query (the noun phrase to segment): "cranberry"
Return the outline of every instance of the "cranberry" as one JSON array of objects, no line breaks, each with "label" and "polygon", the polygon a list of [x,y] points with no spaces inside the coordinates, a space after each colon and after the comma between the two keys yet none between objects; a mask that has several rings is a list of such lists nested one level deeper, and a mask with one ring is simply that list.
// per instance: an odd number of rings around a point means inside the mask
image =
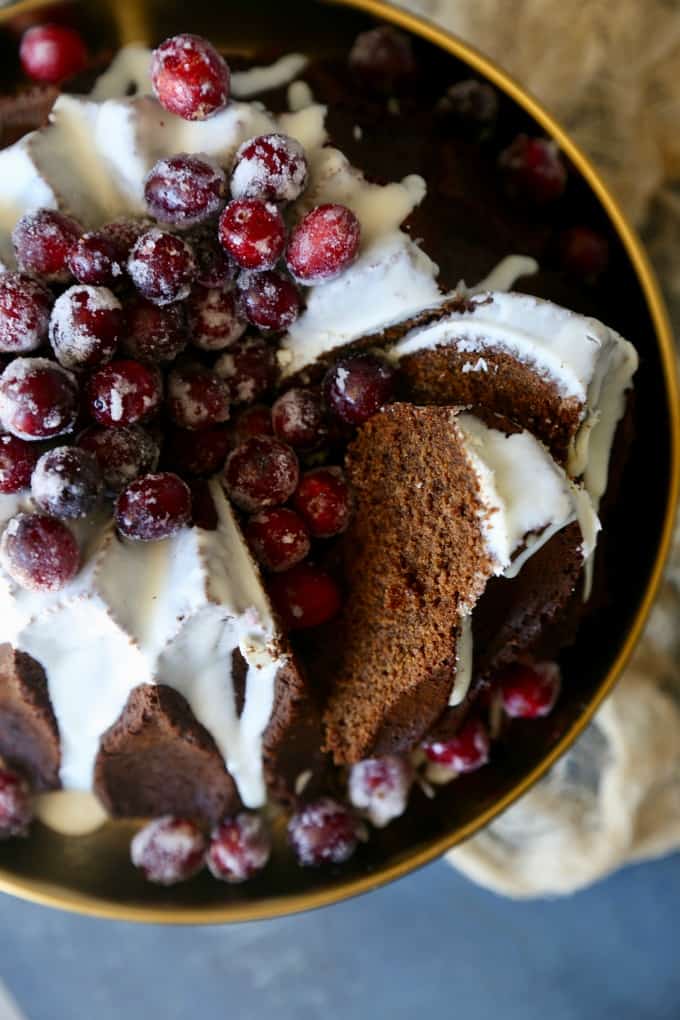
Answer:
[{"label": "cranberry", "polygon": [[102,237],[114,246],[118,259],[122,265],[126,264],[132,249],[139,238],[153,226],[153,221],[147,218],[137,218],[123,217],[105,224],[96,235]]},{"label": "cranberry", "polygon": [[36,280],[22,273],[3,273],[0,277],[0,351],[15,354],[29,353],[39,347],[46,338],[50,312],[53,301],[50,291]]},{"label": "cranberry", "polygon": [[159,408],[162,398],[162,385],[160,375],[157,369],[132,360],[117,360],[96,371],[88,382],[86,394],[90,412],[98,424],[108,426],[128,426],[148,418]]},{"label": "cranberry", "polygon": [[225,107],[229,101],[230,87],[230,71],[225,61],[208,41],[196,35],[185,33],[166,39],[153,53],[151,74],[153,89],[160,103],[166,110],[187,120],[204,120]]},{"label": "cranberry", "polygon": [[559,666],[553,662],[542,662],[531,666],[518,663],[512,665],[505,670],[499,679],[503,706],[507,715],[514,718],[534,719],[550,714],[559,695],[561,687],[561,675]]},{"label": "cranberry", "polygon": [[14,837],[26,835],[33,817],[29,787],[25,780],[15,772],[0,765],[0,841]]},{"label": "cranberry", "polygon": [[247,323],[238,310],[233,291],[214,288],[194,287],[189,298],[188,306],[191,341],[196,347],[206,351],[221,351],[239,340],[245,331]]},{"label": "cranberry", "polygon": [[91,232],[82,235],[75,244],[68,255],[67,264],[72,274],[79,283],[91,285],[108,286],[120,281],[125,271],[126,257],[123,257],[121,246],[103,232]]},{"label": "cranberry", "polygon": [[269,571],[276,572],[288,570],[306,557],[310,549],[310,541],[308,532],[301,518],[293,511],[284,507],[261,511],[249,519],[245,527],[245,537],[257,561]]},{"label": "cranberry", "polygon": [[441,125],[475,141],[481,141],[488,137],[494,130],[498,115],[499,102],[497,90],[486,82],[472,78],[460,81],[449,87],[444,96],[440,99],[435,108],[435,114]]},{"label": "cranberry", "polygon": [[50,83],[57,83],[78,73],[84,69],[87,63],[87,50],[85,44],[77,31],[66,26],[54,24],[37,25],[27,30],[22,37],[19,54],[22,68],[26,75],[36,81]]},{"label": "cranberry", "polygon": [[193,476],[212,475],[223,467],[231,446],[230,433],[224,428],[215,427],[196,430],[174,429],[169,433],[164,449],[171,464],[180,474]]},{"label": "cranberry", "polygon": [[251,512],[284,503],[295,492],[299,477],[299,464],[294,451],[286,444],[272,437],[256,436],[249,439],[232,451],[227,460],[224,475],[224,485],[231,499],[239,508]]},{"label": "cranberry", "polygon": [[238,265],[245,269],[261,271],[273,268],[283,253],[285,245],[285,226],[281,213],[275,204],[261,201],[257,199],[237,199],[230,202],[222,212],[219,222],[219,239],[225,249]]},{"label": "cranberry", "polygon": [[269,595],[284,625],[290,630],[303,629],[319,626],[336,616],[341,607],[341,595],[336,583],[325,571],[308,563],[300,563],[283,573],[278,574],[269,580]]},{"label": "cranberry", "polygon": [[243,812],[235,817],[226,819],[216,828],[212,834],[206,857],[207,866],[213,876],[218,879],[230,883],[238,883],[248,880],[265,867],[271,854],[271,839],[262,818],[257,814]]},{"label": "cranberry", "polygon": [[232,446],[238,446],[251,436],[273,435],[273,430],[271,414],[271,409],[265,405],[253,405],[240,412],[234,422],[231,431]]},{"label": "cranberry", "polygon": [[135,360],[155,364],[174,361],[187,345],[187,329],[183,306],[179,304],[172,304],[160,307],[139,296],[132,299],[124,308],[126,337],[123,343],[123,347],[127,355]]},{"label": "cranberry", "polygon": [[219,210],[222,204],[226,190],[226,178],[223,170],[216,165],[188,154],[178,154],[158,161],[146,177],[144,189],[145,202],[150,212],[159,222],[179,227],[190,227],[204,220]]},{"label": "cranberry", "polygon": [[609,260],[609,245],[607,239],[601,234],[586,226],[575,226],[564,231],[561,236],[559,242],[561,262],[564,269],[569,273],[587,281],[594,281],[602,274],[607,267]]},{"label": "cranberry", "polygon": [[565,191],[567,180],[567,170],[556,143],[549,139],[529,137],[525,134],[520,134],[514,140],[499,156],[499,165],[505,176],[507,190],[511,197],[537,205],[544,205],[559,199]]},{"label": "cranberry", "polygon": [[132,250],[127,263],[128,272],[137,290],[150,301],[160,306],[184,299],[188,296],[195,273],[195,264],[192,250],[187,243],[179,237],[156,228],[152,228],[139,237]]},{"label": "cranberry", "polygon": [[69,432],[74,426],[77,416],[78,389],[74,377],[60,366],[44,358],[17,358],[8,365],[0,377],[0,422],[5,430],[20,438],[30,440],[53,438]]},{"label": "cranberry", "polygon": [[277,399],[272,408],[271,413],[274,432],[278,438],[301,450],[311,450],[319,446],[326,437],[327,431],[324,422],[324,415],[320,398],[313,390],[304,388],[292,388]]},{"label": "cranberry", "polygon": [[154,541],[170,537],[189,524],[191,517],[191,493],[188,486],[175,474],[166,472],[142,476],[128,485],[117,498],[115,509],[115,517],[118,530],[127,538],[144,541]]},{"label": "cranberry", "polygon": [[339,419],[347,424],[358,426],[364,423],[392,398],[395,386],[395,371],[383,360],[368,353],[339,359],[326,373],[323,384],[325,400],[329,408]]},{"label": "cranberry", "polygon": [[12,240],[19,268],[25,272],[38,275],[47,281],[64,283],[68,281],[70,275],[67,262],[71,249],[83,232],[82,227],[72,218],[55,210],[47,209],[41,209],[25,214],[17,223],[12,234]]},{"label": "cranberry", "polygon": [[131,859],[134,866],[140,870],[148,881],[159,885],[170,886],[191,878],[203,868],[206,842],[203,832],[195,823],[189,820],[167,815],[153,820],[145,826],[134,836],[130,847]]},{"label": "cranberry", "polygon": [[298,198],[307,184],[308,168],[303,148],[297,140],[282,134],[268,134],[248,140],[241,145],[236,154],[231,177],[231,192],[233,199],[252,198],[276,202],[291,202]]},{"label": "cranberry", "polygon": [[229,417],[230,393],[228,384],[216,374],[201,366],[188,365],[176,369],[169,375],[167,405],[171,416],[180,427],[188,429],[199,429],[225,422]]},{"label": "cranberry", "polygon": [[238,269],[236,263],[230,259],[219,242],[217,234],[217,225],[211,220],[190,232],[187,237],[193,250],[196,263],[196,271],[195,282],[202,287],[223,289],[235,279]]},{"label": "cranberry", "polygon": [[446,741],[438,741],[426,742],[423,746],[426,756],[430,761],[449,768],[457,773],[464,773],[474,771],[486,764],[489,758],[490,742],[487,729],[479,719],[473,717],[466,720],[455,736]]},{"label": "cranberry", "polygon": [[123,330],[123,314],[121,304],[108,288],[78,285],[68,289],[56,300],[50,319],[49,332],[50,342],[58,361],[63,367],[75,370],[98,366],[107,363],[114,355]]},{"label": "cranberry", "polygon": [[236,404],[252,403],[270,390],[274,383],[276,375],[276,364],[274,349],[262,339],[257,337],[249,337],[234,346],[219,358],[214,367],[215,371],[229,383],[232,402]]},{"label": "cranberry", "polygon": [[34,444],[10,435],[0,435],[0,494],[11,494],[19,492],[29,487],[32,473],[38,457],[39,453]]},{"label": "cranberry", "polygon": [[101,497],[103,488],[102,474],[95,456],[86,450],[75,446],[54,448],[41,456],[32,475],[31,486],[34,501],[40,510],[62,519],[75,519],[84,517],[95,509]]},{"label": "cranberry", "polygon": [[327,538],[344,532],[348,526],[351,514],[351,499],[349,489],[340,468],[334,467],[320,467],[307,472],[302,478],[293,499],[294,506],[304,521],[312,536],[318,538]]},{"label": "cranberry", "polygon": [[34,591],[54,591],[62,589],[77,573],[80,565],[80,553],[75,537],[65,524],[53,517],[47,515],[22,513],[9,520],[0,541],[0,562],[9,576],[22,588]]},{"label": "cranberry", "polygon": [[291,817],[288,826],[288,836],[299,863],[304,866],[316,866],[326,863],[341,863],[349,859],[355,851],[359,841],[365,837],[363,826],[348,807],[328,797],[324,797],[305,805]]},{"label": "cranberry", "polygon": [[338,276],[354,262],[359,252],[361,233],[360,224],[353,212],[345,206],[336,204],[325,204],[313,208],[293,230],[288,246],[286,259],[289,270],[298,282],[308,285],[326,282]]},{"label": "cranberry", "polygon": [[349,54],[349,67],[361,83],[378,92],[389,94],[398,91],[412,80],[417,69],[410,38],[402,32],[388,25],[383,25],[359,34]]},{"label": "cranberry", "polygon": [[350,800],[353,806],[365,812],[373,824],[382,828],[395,818],[402,815],[406,807],[414,776],[413,769],[408,759],[402,756],[390,755],[381,758],[367,759],[351,767],[348,786]]},{"label": "cranberry", "polygon": [[244,314],[250,323],[262,330],[281,332],[287,330],[299,317],[301,306],[301,297],[297,288],[290,279],[274,271],[243,274],[238,282]]},{"label": "cranberry", "polygon": [[91,426],[78,437],[78,446],[94,455],[98,463],[107,493],[114,495],[118,493],[137,477],[155,470],[159,460],[159,449],[152,437],[139,426],[108,428],[97,426]]}]

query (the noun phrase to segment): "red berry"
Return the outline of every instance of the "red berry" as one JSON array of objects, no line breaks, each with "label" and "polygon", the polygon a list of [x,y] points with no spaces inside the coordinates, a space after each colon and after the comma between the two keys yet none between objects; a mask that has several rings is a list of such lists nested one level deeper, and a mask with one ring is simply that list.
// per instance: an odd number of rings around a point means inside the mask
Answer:
[{"label": "red berry", "polygon": [[390,94],[399,89],[411,81],[416,71],[416,65],[410,38],[402,32],[388,25],[383,25],[359,34],[349,54],[349,67],[361,83],[378,92]]},{"label": "red berry", "polygon": [[238,282],[243,312],[250,323],[264,331],[282,332],[290,328],[299,316],[302,302],[299,291],[290,279],[274,271],[242,274]]},{"label": "red berry", "polygon": [[238,883],[248,880],[265,867],[271,854],[271,839],[262,818],[257,814],[243,812],[235,817],[226,819],[213,831],[206,857],[206,863],[212,875],[217,879],[231,883]]},{"label": "red berry", "polygon": [[276,376],[276,366],[275,353],[272,347],[259,337],[247,337],[221,356],[215,364],[214,369],[230,385],[231,397],[233,404],[245,404],[254,402],[268,392],[273,386]]},{"label": "red berry", "polygon": [[130,846],[131,859],[134,866],[140,870],[148,881],[159,885],[170,886],[189,879],[203,869],[206,846],[206,840],[200,828],[192,821],[171,816],[163,816],[150,822],[135,835]]},{"label": "red berry", "polygon": [[29,487],[33,470],[38,458],[39,452],[35,445],[10,435],[0,435],[0,494],[11,494],[19,492]]},{"label": "red berry", "polygon": [[202,366],[188,365],[171,371],[168,380],[168,391],[167,404],[170,415],[180,427],[188,429],[200,429],[225,422],[229,417],[230,395],[228,384],[217,375]]},{"label": "red berry", "polygon": [[257,137],[244,142],[237,151],[231,177],[231,192],[233,199],[252,198],[276,202],[291,202],[298,198],[307,184],[308,168],[303,148],[297,140],[286,135],[274,133]]},{"label": "red berry", "polygon": [[226,190],[226,178],[223,170],[218,166],[188,154],[178,154],[158,161],[146,177],[144,191],[146,205],[155,219],[162,223],[180,227],[190,227],[204,220],[219,210],[222,204]]},{"label": "red berry", "polygon": [[295,512],[284,507],[261,511],[249,519],[244,530],[246,539],[257,561],[269,571],[276,572],[288,570],[306,557],[310,549],[310,541],[308,532],[302,520]]},{"label": "red berry", "polygon": [[162,398],[162,385],[160,375],[157,369],[131,360],[117,360],[96,371],[89,380],[86,391],[87,401],[91,415],[98,424],[112,427],[133,425],[149,417],[159,408]]},{"label": "red berry", "polygon": [[340,610],[342,602],[339,588],[335,582],[325,571],[308,563],[300,563],[284,573],[278,574],[269,580],[269,595],[284,625],[290,630],[303,629],[319,626],[333,618]]},{"label": "red berry", "polygon": [[230,434],[225,428],[215,427],[196,430],[174,429],[169,432],[164,449],[164,453],[173,467],[182,475],[198,476],[211,475],[223,468],[231,446]]},{"label": "red berry", "polygon": [[365,812],[373,824],[382,828],[405,811],[414,776],[413,769],[407,757],[393,755],[389,755],[381,758],[368,759],[352,766],[350,771],[348,785],[349,798],[353,806]]},{"label": "red berry", "polygon": [[488,732],[484,725],[479,719],[472,717],[464,723],[455,736],[446,741],[438,741],[426,742],[423,746],[427,758],[432,762],[449,768],[457,773],[464,773],[473,771],[485,765],[489,759],[490,743]]},{"label": "red berry", "polygon": [[78,410],[78,388],[73,376],[60,366],[44,358],[17,358],[8,365],[0,377],[0,423],[5,430],[20,438],[30,440],[53,438],[67,433],[74,427]]},{"label": "red berry", "polygon": [[257,199],[238,199],[230,202],[222,212],[219,222],[219,239],[223,247],[239,266],[245,269],[261,271],[273,268],[283,253],[285,245],[285,226],[281,213],[275,204],[261,201]]},{"label": "red berry", "polygon": [[204,120],[225,107],[229,101],[230,87],[230,71],[225,61],[208,41],[196,35],[185,33],[166,39],[153,53],[151,74],[154,93],[163,107],[170,112],[188,120]]},{"label": "red berry", "polygon": [[139,426],[108,428],[97,426],[91,426],[78,437],[78,446],[94,455],[98,463],[107,493],[114,495],[118,493],[137,477],[154,471],[158,464],[159,448],[150,435]]},{"label": "red berry", "polygon": [[22,588],[34,591],[54,591],[62,589],[77,573],[80,565],[80,552],[75,538],[67,526],[55,518],[40,514],[26,514],[22,513],[9,520],[0,541],[0,562],[9,576]]},{"label": "red berry", "polygon": [[489,83],[473,78],[460,81],[449,87],[435,107],[435,114],[440,124],[462,136],[474,141],[484,140],[492,133],[498,117],[499,101],[497,90]]},{"label": "red berry", "polygon": [[124,320],[121,303],[108,288],[82,285],[70,287],[57,299],[51,314],[49,329],[50,342],[58,361],[63,367],[75,370],[93,367],[109,362],[114,355],[123,331]]},{"label": "red berry", "polygon": [[227,460],[224,475],[224,482],[228,495],[239,508],[251,512],[284,503],[295,491],[299,477],[299,464],[294,451],[286,444],[272,437],[256,436],[249,439],[232,451]]},{"label": "red berry", "polygon": [[293,499],[294,506],[304,521],[312,536],[318,538],[327,538],[344,532],[349,524],[352,508],[350,491],[339,467],[320,467],[307,472],[302,478]]},{"label": "red berry", "polygon": [[49,290],[36,280],[22,273],[3,273],[0,277],[0,351],[15,354],[27,353],[41,346],[46,338],[50,312],[53,302],[53,298]]},{"label": "red berry", "polygon": [[33,817],[29,787],[25,780],[15,772],[4,767],[0,767],[0,841],[19,836],[26,835]]},{"label": "red berry", "polygon": [[132,299],[124,308],[126,337],[123,344],[126,354],[135,360],[156,364],[174,361],[177,356],[183,351],[187,343],[187,329],[183,306],[179,304],[172,304],[160,307],[139,296]]},{"label": "red berry", "polygon": [[119,494],[115,507],[115,517],[118,530],[127,538],[143,541],[155,541],[169,537],[189,524],[191,517],[191,493],[188,486],[177,475],[167,472],[142,476],[131,483]]},{"label": "red berry", "polygon": [[118,258],[123,266],[125,266],[135,242],[155,224],[148,218],[139,218],[123,217],[105,224],[97,233],[97,237],[102,237],[114,246]]},{"label": "red berry", "polygon": [[55,210],[47,209],[41,209],[25,214],[17,223],[12,234],[12,240],[19,268],[27,273],[38,275],[48,282],[68,282],[70,275],[67,262],[71,249],[83,232],[82,227],[72,218]]},{"label": "red berry", "polygon": [[186,242],[179,237],[156,228],[152,228],[139,237],[132,250],[127,263],[128,272],[137,290],[150,301],[160,306],[184,299],[188,296],[195,273],[195,264],[192,250]]},{"label": "red berry", "polygon": [[324,419],[324,414],[320,398],[313,390],[305,388],[292,388],[277,399],[270,411],[275,435],[295,448],[303,450],[311,450],[321,445],[327,434]]},{"label": "red berry", "polygon": [[191,341],[194,346],[206,351],[220,351],[234,344],[244,334],[247,324],[237,307],[234,291],[230,290],[194,286],[188,302],[188,310]]},{"label": "red berry", "polygon": [[68,268],[77,281],[83,284],[103,286],[110,286],[120,281],[124,274],[127,254],[123,255],[122,247],[104,232],[100,231],[83,234],[71,249],[67,259]]},{"label": "red berry", "polygon": [[273,430],[271,416],[271,409],[265,405],[254,405],[240,412],[234,421],[231,431],[232,447],[238,446],[251,436],[273,435]]},{"label": "red berry", "polygon": [[575,226],[564,231],[561,236],[559,243],[562,267],[569,273],[577,277],[590,281],[597,279],[607,267],[609,260],[609,245],[606,237],[587,226]]},{"label": "red berry", "polygon": [[103,485],[102,477],[98,462],[93,454],[82,448],[73,446],[55,448],[40,456],[32,476],[31,488],[34,501],[40,510],[62,519],[75,519],[84,517],[95,509],[102,495]]},{"label": "red berry", "polygon": [[193,250],[196,264],[196,283],[202,287],[223,289],[235,279],[238,269],[236,263],[230,259],[219,242],[217,234],[217,226],[212,220],[207,223],[201,225],[190,232],[187,237]]},{"label": "red berry", "polygon": [[327,863],[342,863],[352,856],[358,844],[365,837],[364,828],[348,807],[328,797],[307,804],[291,817],[288,826],[288,837],[299,863],[304,866],[316,866]]},{"label": "red berry", "polygon": [[289,270],[298,282],[308,285],[326,282],[338,276],[354,262],[359,252],[361,233],[360,224],[353,212],[345,206],[334,204],[324,204],[312,209],[292,231],[286,257]]},{"label": "red berry", "polygon": [[565,191],[567,180],[567,169],[555,142],[544,138],[533,138],[521,133],[499,156],[499,165],[505,177],[507,190],[513,198],[536,205],[543,205],[559,199]]},{"label": "red berry", "polygon": [[542,662],[531,666],[518,663],[509,666],[499,677],[503,706],[507,715],[514,718],[534,719],[550,714],[558,698],[561,687],[561,675],[559,666],[553,662]]},{"label": "red berry", "polygon": [[329,408],[339,419],[347,424],[358,426],[364,423],[392,399],[395,387],[395,371],[385,361],[369,354],[345,357],[335,363],[326,374],[323,385],[325,399]]},{"label": "red berry", "polygon": [[22,68],[27,76],[39,82],[57,83],[78,73],[86,67],[88,57],[86,46],[80,35],[73,29],[62,25],[46,24],[33,27],[26,31],[22,37],[19,54]]}]

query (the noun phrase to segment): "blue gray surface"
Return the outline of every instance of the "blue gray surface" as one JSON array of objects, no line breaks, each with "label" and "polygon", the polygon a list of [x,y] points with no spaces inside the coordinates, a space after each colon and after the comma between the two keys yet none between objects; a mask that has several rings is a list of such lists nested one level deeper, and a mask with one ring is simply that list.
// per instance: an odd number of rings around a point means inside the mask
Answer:
[{"label": "blue gray surface", "polygon": [[367,897],[300,917],[227,928],[167,929],[135,926],[70,916],[0,897],[0,973],[28,1020],[309,1020],[492,1020],[677,1020],[680,1015],[680,972],[677,935],[680,910],[680,855],[666,860],[630,868],[593,888],[563,901],[512,903],[477,888],[440,863]]}]

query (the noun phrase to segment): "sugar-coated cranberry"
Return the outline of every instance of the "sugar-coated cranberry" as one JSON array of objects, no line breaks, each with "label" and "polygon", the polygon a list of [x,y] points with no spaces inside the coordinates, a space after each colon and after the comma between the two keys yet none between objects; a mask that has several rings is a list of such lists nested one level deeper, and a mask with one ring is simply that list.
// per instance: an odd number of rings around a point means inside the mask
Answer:
[{"label": "sugar-coated cranberry", "polygon": [[184,33],[166,39],[153,53],[151,74],[154,93],[163,107],[170,112],[188,120],[203,120],[224,108],[229,101],[230,89],[230,72],[226,62],[208,41],[196,35]]},{"label": "sugar-coated cranberry", "polygon": [[561,673],[558,664],[554,662],[541,662],[531,665],[517,663],[510,666],[499,677],[503,708],[507,715],[514,718],[534,719],[550,714],[560,693],[561,685]]},{"label": "sugar-coated cranberry", "polygon": [[299,316],[302,302],[298,289],[290,279],[275,271],[242,274],[238,282],[242,309],[247,319],[251,324],[264,331],[282,332],[290,328]]},{"label": "sugar-coated cranberry", "polygon": [[413,767],[405,756],[389,755],[379,758],[367,759],[351,767],[349,775],[348,786],[349,799],[353,806],[364,812],[376,827],[383,827],[395,818],[401,816],[405,810],[414,777]]},{"label": "sugar-coated cranberry", "polygon": [[5,430],[22,439],[32,440],[53,438],[69,432],[75,425],[78,409],[78,388],[74,377],[59,365],[44,358],[16,358],[8,365],[0,377],[0,423]]},{"label": "sugar-coated cranberry", "polygon": [[220,377],[203,366],[195,365],[186,365],[175,369],[169,374],[167,390],[167,405],[170,415],[179,426],[186,429],[200,429],[225,422],[229,419],[230,393],[228,384]]},{"label": "sugar-coated cranberry", "polygon": [[122,248],[103,232],[93,231],[82,235],[71,249],[67,261],[70,272],[79,283],[102,286],[110,286],[120,281],[125,272],[126,256],[122,256]]},{"label": "sugar-coated cranberry", "polygon": [[362,33],[357,37],[349,55],[349,67],[361,83],[378,92],[387,94],[400,90],[412,80],[417,68],[410,39],[406,34],[388,25],[383,25]]},{"label": "sugar-coated cranberry", "polygon": [[0,494],[11,494],[19,492],[29,487],[32,473],[39,455],[39,451],[34,444],[10,435],[0,435]]},{"label": "sugar-coated cranberry", "polygon": [[232,402],[236,404],[247,404],[258,400],[272,388],[276,375],[276,366],[275,353],[272,347],[259,337],[246,337],[222,355],[214,365],[216,373],[229,382]]},{"label": "sugar-coated cranberry", "polygon": [[83,232],[82,226],[70,217],[53,209],[41,209],[25,214],[17,223],[12,234],[12,240],[19,268],[25,272],[38,275],[48,282],[66,283],[70,277],[68,259],[71,249]]},{"label": "sugar-coated cranberry", "polygon": [[206,863],[211,873],[215,878],[232,884],[247,881],[266,866],[271,853],[271,839],[267,828],[261,815],[243,812],[235,817],[225,819],[212,833],[206,857]]},{"label": "sugar-coated cranberry", "polygon": [[486,764],[489,758],[490,744],[488,732],[482,721],[472,716],[467,720],[453,737],[448,740],[426,742],[423,746],[426,756],[430,761],[449,768],[457,773],[464,773],[474,771]]},{"label": "sugar-coated cranberry", "polygon": [[245,527],[245,537],[257,561],[269,571],[278,572],[287,570],[303,560],[308,555],[310,548],[309,534],[302,519],[293,510],[283,507],[261,511],[250,518]]},{"label": "sugar-coated cranberry", "polygon": [[324,797],[305,805],[291,817],[288,826],[288,838],[299,863],[304,866],[317,866],[327,863],[341,863],[348,860],[354,853],[360,840],[365,839],[365,832],[361,823],[348,807],[328,797]]},{"label": "sugar-coated cranberry", "polygon": [[435,115],[442,126],[472,140],[481,141],[488,137],[493,131],[498,117],[499,102],[497,90],[489,83],[473,78],[468,78],[451,85],[435,107]]},{"label": "sugar-coated cranberry", "polygon": [[56,591],[64,587],[77,573],[80,565],[80,552],[75,537],[65,524],[53,517],[35,513],[21,513],[9,520],[0,540],[0,563],[10,577],[22,588],[33,591]]},{"label": "sugar-coated cranberry", "polygon": [[118,530],[127,538],[143,541],[154,541],[170,537],[188,524],[191,519],[191,492],[186,483],[173,473],[165,472],[142,476],[128,485],[117,498],[115,509],[115,517]]},{"label": "sugar-coated cranberry", "polygon": [[320,398],[316,392],[308,388],[297,387],[289,390],[276,400],[271,411],[272,422],[275,435],[295,448],[303,450],[312,450],[323,442],[327,432],[324,420],[324,413]]},{"label": "sugar-coated cranberry", "polygon": [[158,161],[146,177],[144,188],[145,203],[150,212],[159,222],[185,228],[199,223],[218,211],[222,205],[226,190],[226,178],[223,170],[218,166],[189,154],[178,154]]},{"label": "sugar-coated cranberry", "polygon": [[124,308],[125,322],[125,338],[122,344],[126,354],[132,359],[153,364],[157,364],[174,361],[187,345],[188,340],[187,325],[183,305],[178,303],[160,307],[139,296],[129,301]]},{"label": "sugar-coated cranberry", "polygon": [[38,348],[46,340],[50,313],[53,301],[50,291],[34,278],[22,273],[3,273],[0,277],[0,351],[15,354],[28,353]]},{"label": "sugar-coated cranberry", "polygon": [[274,133],[257,137],[244,142],[237,151],[231,175],[231,193],[233,198],[253,198],[276,202],[291,202],[298,198],[306,186],[308,175],[307,162],[303,148],[297,140],[286,135]]},{"label": "sugar-coated cranberry", "polygon": [[230,453],[225,467],[224,480],[226,491],[234,503],[242,509],[251,512],[284,503],[295,491],[299,477],[299,465],[295,452],[286,444],[270,436],[256,436],[247,440]]},{"label": "sugar-coated cranberry", "polygon": [[77,31],[64,25],[52,24],[45,24],[32,27],[25,32],[22,38],[19,52],[22,69],[26,75],[36,81],[50,83],[57,83],[78,73],[86,67],[88,57],[85,43]]},{"label": "sugar-coated cranberry", "polygon": [[324,395],[328,407],[339,419],[347,424],[358,426],[364,423],[393,398],[396,373],[392,367],[382,359],[370,354],[361,354],[340,359],[327,371],[323,384]]},{"label": "sugar-coated cranberry", "polygon": [[350,522],[352,503],[348,486],[339,467],[320,467],[307,472],[301,479],[293,498],[293,504],[305,523],[311,535],[317,538],[327,538],[344,532]]},{"label": "sugar-coated cranberry", "polygon": [[33,817],[30,789],[25,779],[12,770],[0,765],[0,841],[15,837],[26,835]]},{"label": "sugar-coated cranberry", "polygon": [[293,277],[301,283],[308,285],[321,283],[334,279],[352,264],[358,256],[361,237],[361,227],[355,214],[346,206],[335,204],[323,204],[312,209],[292,231],[286,254],[287,265]]},{"label": "sugar-coated cranberry", "polygon": [[564,193],[567,182],[567,169],[556,143],[550,139],[519,134],[509,146],[500,154],[499,165],[504,175],[507,189],[511,197],[536,205],[544,205],[559,199]]},{"label": "sugar-coated cranberry", "polygon": [[564,269],[572,275],[590,282],[595,280],[606,270],[609,260],[609,244],[606,238],[602,234],[587,226],[574,226],[564,231],[560,236],[559,245],[561,263]]},{"label": "sugar-coated cranberry", "polygon": [[123,267],[125,267],[131,251],[138,239],[154,225],[151,219],[144,217],[133,218],[129,217],[121,217],[104,225],[96,234],[103,237],[114,246],[118,259]]},{"label": "sugar-coated cranberry", "polygon": [[164,447],[164,455],[172,467],[182,475],[203,476],[214,474],[223,467],[232,445],[229,431],[223,427],[210,427],[197,430],[175,428],[168,433]]},{"label": "sugar-coated cranberry", "polygon": [[136,833],[130,845],[130,852],[133,865],[140,870],[147,881],[164,886],[170,886],[189,879],[202,870],[207,843],[203,832],[193,821],[168,815],[153,820]]},{"label": "sugar-coated cranberry", "polygon": [[238,272],[238,266],[226,253],[219,242],[217,224],[211,220],[200,225],[189,232],[187,238],[193,250],[196,264],[195,283],[202,287],[223,289],[234,280]]},{"label": "sugar-coated cranberry", "polygon": [[231,430],[231,437],[232,447],[238,446],[251,436],[274,435],[273,430],[271,410],[267,405],[259,404],[244,409],[235,417]]},{"label": "sugar-coated cranberry", "polygon": [[191,343],[204,351],[220,351],[231,346],[242,336],[248,324],[238,308],[234,291],[221,288],[208,288],[195,286],[192,290],[188,303],[188,311]]},{"label": "sugar-coated cranberry", "polygon": [[31,489],[34,502],[41,511],[62,519],[76,519],[84,517],[95,509],[100,500],[103,489],[103,479],[96,456],[84,449],[76,446],[56,447],[42,455],[38,461],[31,479]]},{"label": "sugar-coated cranberry", "polygon": [[182,300],[188,296],[195,273],[195,264],[192,249],[182,238],[156,228],[152,228],[139,237],[132,249],[127,264],[128,272],[137,290],[150,301],[158,305],[166,305],[176,301]]},{"label": "sugar-coated cranberry", "polygon": [[76,285],[67,290],[57,298],[51,313],[49,328],[50,343],[57,359],[63,367],[78,370],[97,366],[109,362],[115,353],[123,330],[124,321],[122,307],[115,295],[108,288],[83,285]]},{"label": "sugar-coated cranberry", "polygon": [[78,446],[94,455],[98,463],[106,491],[111,495],[117,494],[136,478],[154,471],[158,465],[159,449],[153,438],[141,427],[134,425],[129,427],[109,428],[98,426],[91,426],[81,433],[77,440]]},{"label": "sugar-coated cranberry", "polygon": [[277,574],[270,579],[268,587],[270,598],[284,625],[291,630],[304,629],[318,626],[332,619],[340,610],[342,602],[340,590],[331,576],[321,569],[311,564],[303,562],[282,573]]},{"label": "sugar-coated cranberry", "polygon": [[159,408],[162,398],[162,383],[158,370],[154,367],[131,360],[117,360],[94,372],[87,385],[86,393],[89,410],[95,421],[101,425],[117,427],[135,424],[149,417]]},{"label": "sugar-coated cranberry", "polygon": [[235,199],[227,205],[220,216],[219,225],[219,240],[225,249],[238,265],[245,269],[261,271],[273,268],[283,253],[285,245],[285,226],[281,213],[275,204],[257,199]]}]

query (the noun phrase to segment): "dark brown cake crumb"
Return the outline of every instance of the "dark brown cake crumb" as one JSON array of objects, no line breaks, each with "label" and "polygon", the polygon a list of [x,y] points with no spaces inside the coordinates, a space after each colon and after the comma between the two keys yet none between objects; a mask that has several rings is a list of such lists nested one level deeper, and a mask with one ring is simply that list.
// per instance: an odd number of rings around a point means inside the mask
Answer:
[{"label": "dark brown cake crumb", "polygon": [[59,788],[60,746],[58,728],[49,697],[45,673],[39,663],[23,653],[15,651],[7,643],[0,646],[0,756],[9,766],[19,769],[26,777],[35,793]]}]

